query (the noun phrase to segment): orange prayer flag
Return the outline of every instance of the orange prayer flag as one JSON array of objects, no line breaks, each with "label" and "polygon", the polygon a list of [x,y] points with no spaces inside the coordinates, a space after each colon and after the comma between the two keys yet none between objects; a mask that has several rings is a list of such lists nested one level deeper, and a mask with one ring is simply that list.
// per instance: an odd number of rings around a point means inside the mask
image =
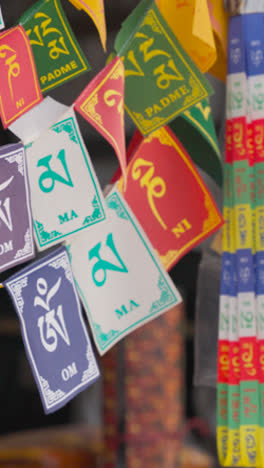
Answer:
[{"label": "orange prayer flag", "polygon": [[124,66],[121,59],[117,57],[101,70],[101,71],[88,85],[74,103],[74,108],[113,146],[119,160],[123,176],[126,184],[126,159],[125,136],[124,111]]}]

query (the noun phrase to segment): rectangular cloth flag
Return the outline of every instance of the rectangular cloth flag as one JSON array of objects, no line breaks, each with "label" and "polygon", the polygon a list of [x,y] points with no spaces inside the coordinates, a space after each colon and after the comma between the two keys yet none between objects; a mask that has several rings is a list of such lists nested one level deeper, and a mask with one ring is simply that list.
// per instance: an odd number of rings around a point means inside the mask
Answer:
[{"label": "rectangular cloth flag", "polygon": [[68,255],[65,248],[61,247],[21,271],[10,278],[4,283],[12,300],[20,321],[23,339],[27,354],[40,394],[45,412],[50,413],[56,411],[70,401],[74,396],[94,382],[100,375],[83,319],[78,295],[76,289]]},{"label": "rectangular cloth flag", "polygon": [[147,135],[170,121],[183,111],[205,98],[213,92],[209,83],[182,47],[161,14],[154,0],[143,0],[123,24],[115,42],[115,50],[124,62],[125,70],[125,106],[128,113],[143,135]]},{"label": "rectangular cloth flag", "polygon": [[173,32],[180,42],[182,46],[203,73],[207,72],[216,60],[217,56],[213,33],[213,29],[210,18],[208,0],[191,0],[184,2],[174,2],[170,0],[155,0],[162,14]]},{"label": "rectangular cloth flag", "polygon": [[5,28],[5,26],[2,13],[1,4],[0,6],[0,30]]},{"label": "rectangular cloth flag", "polygon": [[2,271],[29,260],[34,256],[34,245],[30,201],[29,190],[24,148],[20,143],[0,147],[0,271]]},{"label": "rectangular cloth flag", "polygon": [[97,30],[98,30],[101,42],[104,49],[106,52],[106,42],[107,36],[104,5],[104,0],[69,0],[77,9],[83,9],[91,18],[96,26]]},{"label": "rectangular cloth flag", "polygon": [[212,197],[187,153],[182,146],[179,141],[168,127],[163,127],[145,138],[134,153],[127,170],[127,186],[125,191],[121,179],[118,186],[127,202],[148,236],[155,250],[159,254],[164,267],[168,270],[187,252],[218,229],[223,224],[223,220],[214,202]]},{"label": "rectangular cloth flag", "polygon": [[17,26],[0,33],[0,67],[1,71],[0,80],[0,116],[5,129],[14,121],[28,111],[42,100],[42,96],[39,85],[34,59],[29,41],[24,29],[20,26]]},{"label": "rectangular cloth flag", "polygon": [[74,108],[92,125],[93,125],[96,129],[113,147],[119,160],[123,175],[126,179],[126,157],[125,134],[124,109],[124,64],[118,56],[105,67],[99,73],[87,86],[75,102]]},{"label": "rectangular cloth flag", "polygon": [[19,21],[25,29],[32,47],[41,88],[42,92],[48,91],[89,70],[90,66],[77,41],[61,6],[60,0],[40,0],[23,14]]},{"label": "rectangular cloth flag", "polygon": [[106,199],[109,213],[109,221],[103,225],[90,231],[88,235],[80,235],[67,242],[67,246],[71,260],[75,278],[89,321],[96,345],[100,354],[103,354],[126,335],[181,302],[180,295],[164,270],[149,241],[121,195],[117,190],[113,189]]},{"label": "rectangular cloth flag", "polygon": [[71,235],[96,224],[101,223],[106,219],[106,213],[103,195],[101,190],[77,123],[74,111],[70,108],[48,131],[43,133],[38,139],[26,146],[26,151],[32,200],[33,219],[37,246],[39,250],[45,249],[62,241],[66,236]]}]

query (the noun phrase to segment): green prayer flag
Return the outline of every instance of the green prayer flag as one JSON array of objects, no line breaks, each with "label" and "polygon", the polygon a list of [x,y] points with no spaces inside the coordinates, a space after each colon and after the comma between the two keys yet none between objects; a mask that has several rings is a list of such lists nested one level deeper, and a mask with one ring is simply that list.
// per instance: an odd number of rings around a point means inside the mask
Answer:
[{"label": "green prayer flag", "polygon": [[194,105],[170,123],[170,127],[175,134],[179,139],[196,165],[213,178],[217,185],[222,186],[223,178],[223,170],[221,156],[219,148],[209,101],[207,98],[202,101]]},{"label": "green prayer flag", "polygon": [[124,22],[115,42],[115,51],[124,60],[125,70],[125,106],[128,113],[143,135],[148,134],[171,121],[178,115],[211,94],[213,90],[207,80],[181,46],[157,7],[154,0],[143,0]]},{"label": "green prayer flag", "polygon": [[23,14],[19,21],[26,31],[30,41],[34,56],[41,89],[42,93],[48,91],[91,69],[75,37],[63,10],[61,5],[60,0],[39,0]]}]

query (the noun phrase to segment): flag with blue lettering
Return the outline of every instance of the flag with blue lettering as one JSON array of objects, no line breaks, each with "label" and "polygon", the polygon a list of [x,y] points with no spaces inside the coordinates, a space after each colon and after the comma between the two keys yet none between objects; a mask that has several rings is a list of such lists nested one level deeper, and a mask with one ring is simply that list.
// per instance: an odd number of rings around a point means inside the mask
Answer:
[{"label": "flag with blue lettering", "polygon": [[32,222],[29,190],[24,148],[20,142],[19,144],[5,145],[0,148],[0,271],[4,271],[21,263],[30,260],[34,255],[34,246]]},{"label": "flag with blue lettering", "polygon": [[114,188],[106,198],[109,220],[105,223],[86,233],[81,234],[68,241],[67,245],[75,278],[83,304],[87,313],[91,328],[99,353],[103,354],[126,335],[181,302],[180,295],[164,269],[144,232],[118,190]]},{"label": "flag with blue lettering", "polygon": [[63,406],[68,402],[78,393],[94,382],[99,376],[99,371],[85,326],[82,315],[79,298],[76,289],[68,255],[65,247],[60,247],[48,255],[44,256],[40,259],[10,278],[4,283],[16,309],[20,321],[24,344],[28,357],[40,394],[45,412],[50,414]]},{"label": "flag with blue lettering", "polygon": [[26,145],[26,149],[32,202],[33,220],[36,243],[40,251],[61,242],[65,237],[93,227],[105,221],[106,213],[104,198],[78,126],[74,111],[70,109],[53,125],[37,139]]}]

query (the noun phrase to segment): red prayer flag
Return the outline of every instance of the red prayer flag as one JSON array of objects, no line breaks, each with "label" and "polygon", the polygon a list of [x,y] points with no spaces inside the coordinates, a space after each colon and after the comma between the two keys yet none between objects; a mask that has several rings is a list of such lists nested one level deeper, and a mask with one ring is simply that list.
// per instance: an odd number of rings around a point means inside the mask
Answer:
[{"label": "red prayer flag", "polygon": [[[126,154],[126,163],[128,164],[132,158],[134,152],[142,141],[143,140],[143,136],[142,135],[138,129],[136,129],[128,146]],[[118,168],[115,172],[110,182],[112,184],[113,184],[119,180],[122,175],[120,167],[118,167]]]},{"label": "red prayer flag", "polygon": [[0,79],[0,116],[5,129],[14,121],[28,111],[37,104],[43,100],[39,84],[34,60],[28,36],[22,26],[17,26],[0,33],[0,66],[1,70]]},{"label": "red prayer flag", "polygon": [[105,67],[101,71],[87,86],[75,102],[74,107],[91,125],[95,127],[100,134],[113,146],[119,160],[124,179],[126,180],[126,159],[125,136],[124,113],[124,66],[121,59],[117,57]]},{"label": "red prayer flag", "polygon": [[143,140],[135,151],[127,169],[127,183],[126,190],[123,189],[123,178],[118,183],[118,187],[144,229],[154,247],[160,256],[164,266],[168,270],[185,254],[223,225],[223,219],[212,197],[187,153],[173,133],[168,127],[162,127]]}]

